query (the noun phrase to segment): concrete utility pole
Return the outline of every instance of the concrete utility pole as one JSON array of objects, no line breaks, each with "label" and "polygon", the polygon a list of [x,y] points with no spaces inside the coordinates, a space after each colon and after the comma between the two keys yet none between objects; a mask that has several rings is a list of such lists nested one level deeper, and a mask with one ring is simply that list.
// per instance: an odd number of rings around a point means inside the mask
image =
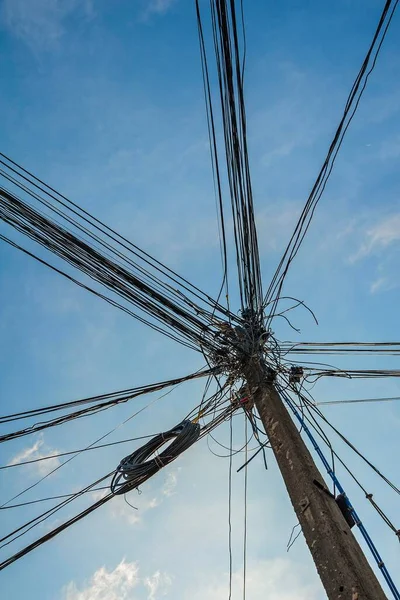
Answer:
[{"label": "concrete utility pole", "polygon": [[291,500],[313,559],[329,600],[388,600],[344,517],[335,501],[326,490],[326,485],[296,427],[271,381],[266,368],[254,359],[247,367],[246,374],[247,383],[263,423]]}]

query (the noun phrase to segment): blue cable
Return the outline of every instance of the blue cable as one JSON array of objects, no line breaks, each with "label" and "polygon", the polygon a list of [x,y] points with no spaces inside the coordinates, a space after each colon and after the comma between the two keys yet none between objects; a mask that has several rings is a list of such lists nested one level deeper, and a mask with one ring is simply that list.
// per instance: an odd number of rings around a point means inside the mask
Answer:
[{"label": "blue cable", "polygon": [[353,517],[355,522],[359,529],[375,560],[385,579],[387,584],[391,591],[395,600],[400,600],[400,594],[387,569],[375,545],[356,512],[343,488],[332,469],[329,463],[316,441],[313,435],[290,398],[283,395],[284,399],[286,403],[290,408],[300,423],[302,428],[308,437],[326,469],[327,472],[333,481],[335,485],[344,498],[347,506]]}]

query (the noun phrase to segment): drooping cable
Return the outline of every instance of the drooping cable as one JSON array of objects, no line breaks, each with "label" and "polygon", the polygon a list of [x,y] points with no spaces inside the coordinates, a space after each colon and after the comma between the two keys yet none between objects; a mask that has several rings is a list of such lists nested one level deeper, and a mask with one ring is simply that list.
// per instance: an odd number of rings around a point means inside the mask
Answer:
[{"label": "drooping cable", "polygon": [[[143,446],[131,454],[122,459],[115,472],[110,487],[112,494],[116,495],[123,494],[132,489],[138,488],[141,484],[175,459],[198,440],[200,433],[200,424],[185,420],[171,430],[160,434],[152,439]],[[158,451],[169,440],[173,440],[168,447],[159,454]],[[150,457],[154,455],[154,459]]]},{"label": "drooping cable", "polygon": [[[111,492],[84,510],[43,536],[3,561],[0,565],[0,571],[54,537],[104,504],[114,497],[114,494]],[[230,405],[228,408],[202,428],[200,435],[198,433],[200,428],[198,423],[191,423],[190,426],[191,431],[189,435],[192,436],[192,443],[197,440],[205,436],[222,422],[230,418],[233,409]],[[189,432],[188,427],[190,425],[184,422],[180,432],[176,432],[175,443],[177,442],[180,433],[184,432],[184,437],[179,440],[177,445],[181,449],[187,444],[188,440],[184,439]],[[32,526],[35,526],[41,519],[45,519],[52,511],[61,509],[65,504],[61,503],[32,521]],[[172,442],[170,446],[158,457],[160,461],[159,466],[161,469],[163,458],[170,463],[171,453],[171,448],[175,442]],[[118,492],[123,493],[135,487],[135,482],[128,477],[125,484],[118,488]],[[143,472],[139,477],[141,484],[155,473],[149,470],[147,473],[148,477],[143,477]],[[105,479],[105,477],[104,477],[89,486],[90,487],[94,486]],[[76,498],[74,497],[68,498],[63,502],[67,503]],[[176,452],[177,448],[175,445],[174,458],[181,452]],[[87,488],[85,488],[76,494],[82,495]],[[29,524],[24,524],[23,529],[27,528]],[[194,434],[196,432],[196,440],[193,440]],[[164,434],[160,434],[161,439]],[[146,444],[147,449],[149,449],[148,444]],[[157,457],[153,460],[157,461]]]}]

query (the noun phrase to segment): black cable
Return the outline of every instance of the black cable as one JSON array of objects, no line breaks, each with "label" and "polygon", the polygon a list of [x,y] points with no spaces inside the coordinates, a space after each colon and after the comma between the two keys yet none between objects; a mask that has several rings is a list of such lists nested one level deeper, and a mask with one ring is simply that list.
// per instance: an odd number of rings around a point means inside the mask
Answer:
[{"label": "black cable", "polygon": [[168,293],[153,284],[153,277],[142,268],[136,274],[117,259],[113,258],[92,245],[91,241],[77,235],[39,211],[5,189],[0,187],[0,218],[20,232],[26,235],[76,268],[95,281],[149,315],[151,319],[162,323],[162,331],[171,332],[181,340],[198,346],[201,339],[203,345],[209,346],[213,339],[211,327],[212,314],[186,299],[186,304],[182,303],[183,294],[178,294],[177,298],[172,298],[170,289]]},{"label": "black cable", "polygon": [[[150,477],[174,460],[194,443],[196,442],[200,434],[200,424],[185,420],[172,429],[164,433],[159,434],[136,451],[122,459],[113,477],[110,488],[113,495],[123,494],[132,489],[137,488]],[[169,446],[159,454],[156,453],[168,440],[173,440]],[[149,457],[155,454],[154,458]]]},{"label": "black cable", "polygon": [[285,278],[292,262],[297,254],[307,232],[314,214],[317,205],[325,189],[347,130],[357,110],[362,96],[364,92],[370,75],[374,68],[389,27],[398,4],[398,0],[387,0],[384,7],[371,43],[348,97],[343,114],[324,162],[315,182],[288,244],[272,279],[264,299],[264,307],[274,298],[272,314],[276,312],[276,306],[279,301]]},{"label": "black cable", "polygon": [[[72,493],[64,494],[42,498],[12,505],[0,507],[0,510],[5,510],[17,508],[30,505],[44,502],[52,500],[76,497],[76,493]],[[100,491],[108,490],[110,486],[102,486],[83,491],[82,494],[88,493],[92,493]]]},{"label": "black cable", "polygon": [[[106,447],[108,447],[125,443],[131,443],[129,442],[150,438],[154,436],[154,435],[149,435],[131,438],[126,439],[108,443],[93,446],[70,451],[53,454],[38,458],[11,464],[0,466],[0,470],[3,470],[12,468],[22,466],[53,459],[65,456],[73,455]],[[0,505],[0,509],[2,508]]]},{"label": "black cable", "polygon": [[[233,234],[235,245],[239,287],[242,309],[248,308],[258,315],[262,300],[262,287],[257,235],[255,224],[252,189],[248,157],[246,122],[243,85],[244,75],[246,46],[243,17],[243,6],[241,2],[239,19],[234,0],[211,0],[210,5],[214,50],[217,66],[217,72],[225,150],[226,169],[228,177],[233,223]],[[225,268],[224,277],[226,273],[226,243],[224,229],[224,210],[221,191],[219,162],[214,113],[207,56],[199,1],[195,0],[203,80],[213,173],[217,195],[222,232]],[[243,56],[241,57],[238,34],[238,20],[242,21],[243,43]]]},{"label": "black cable", "polygon": [[2,570],[43,544],[53,538],[64,530],[88,515],[111,499],[114,496],[110,493],[73,517],[52,530],[10,557],[0,563],[0,570]]},{"label": "black cable", "polygon": [[[198,299],[207,302],[210,306],[215,307],[215,301],[201,290],[154,258],[127,239],[83,209],[40,179],[1,152],[0,156],[5,160],[0,160],[0,164],[14,176],[7,175],[7,171],[2,170],[1,174],[20,188],[43,203],[47,202],[47,206],[54,201],[62,208],[57,210],[60,215],[65,208],[76,219],[80,219],[85,225],[87,233],[89,225],[92,236],[94,230],[98,232],[97,236],[104,235],[112,242],[108,243],[109,248],[113,241],[121,247],[123,252],[127,251],[137,258],[142,260],[146,264],[170,279],[174,285],[172,289],[176,290],[176,284],[180,285],[187,291],[191,293]],[[226,315],[226,309],[219,306],[222,312]],[[42,192],[44,197],[37,193]],[[19,178],[15,180],[15,175]]]},{"label": "black cable", "polygon": [[[127,480],[125,484],[121,484],[117,493],[123,494],[142,483],[163,466],[178,456],[183,450],[208,433],[233,413],[231,407],[203,428],[201,435],[199,425],[191,422],[183,422],[173,430],[164,434],[160,434],[157,445],[153,445],[153,452],[163,444],[169,434],[176,438],[165,451],[161,453],[159,457],[147,462],[159,461],[156,470],[148,469],[146,478],[144,476],[145,464],[129,465],[129,459],[125,465],[129,470],[130,466],[138,470],[134,476],[136,479]],[[73,517],[0,563],[0,570],[4,569],[44,543],[48,541],[104,504],[114,497],[114,493],[110,493]],[[90,488],[111,475],[109,474],[73,496],[56,506],[18,529],[27,528],[32,522],[32,527],[36,525],[43,520],[55,512]],[[144,449],[150,450],[148,443],[140,450],[142,458],[146,459]],[[114,473],[114,484],[117,484],[115,477]],[[133,458],[131,454],[127,459]]]},{"label": "black cable", "polygon": [[113,473],[109,473],[87,486],[51,508],[42,513],[6,535],[0,538],[0,542],[5,542],[0,547],[0,549],[8,545],[25,534],[33,528],[44,521],[69,504],[74,500],[80,497],[85,493],[93,488],[106,479]]},{"label": "black cable", "polygon": [[[73,420],[99,412],[128,401],[139,396],[156,392],[172,386],[201,377],[210,375],[211,370],[201,370],[187,376],[153,384],[128,389],[73,401],[29,410],[0,417],[0,424],[16,420],[34,417],[56,411],[84,404],[97,402],[94,406],[86,408],[46,421],[37,423],[31,426],[0,436],[0,443],[24,436],[39,432],[50,427],[56,426]],[[105,402],[98,402],[105,399]]]},{"label": "black cable", "polygon": [[[358,479],[353,472],[341,458],[333,448],[331,443],[328,437],[321,427],[312,413],[314,403],[303,397],[308,415],[303,416],[308,423],[329,448],[332,454],[344,468],[358,486],[364,492],[365,496],[376,511],[385,523],[396,535],[400,542],[400,530],[396,528],[391,521],[377,503],[373,499],[373,494],[367,492],[367,490]],[[389,484],[398,494],[399,490],[388,480],[381,473],[376,471],[376,469],[372,464],[368,462],[369,466],[383,478],[385,482]],[[300,395],[297,390],[293,389],[293,390],[299,397]],[[317,412],[317,416],[322,417],[322,413]],[[365,460],[365,457],[361,457]]]}]

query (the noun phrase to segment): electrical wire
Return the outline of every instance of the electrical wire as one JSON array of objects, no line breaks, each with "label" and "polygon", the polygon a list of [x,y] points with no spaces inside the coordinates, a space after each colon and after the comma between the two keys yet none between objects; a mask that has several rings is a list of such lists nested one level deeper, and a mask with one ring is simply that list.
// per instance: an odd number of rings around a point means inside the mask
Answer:
[{"label": "electrical wire", "polygon": [[[268,288],[267,292],[264,298],[264,307],[272,302],[272,314],[276,313],[276,307],[279,302],[284,282],[291,264],[296,256],[308,230],[316,208],[320,200],[329,179],[344,138],[350,124],[353,119],[365,90],[370,75],[374,69],[389,27],[398,4],[398,0],[387,0],[381,13],[379,21],[369,48],[346,101],[345,108],[324,162],[315,182],[288,244]],[[272,316],[267,322],[270,323]]]},{"label": "electrical wire", "polygon": [[66,423],[82,417],[91,415],[97,413],[133,399],[145,394],[150,394],[181,383],[209,375],[210,370],[201,370],[187,376],[153,384],[91,397],[29,410],[0,417],[0,424],[22,419],[30,418],[56,411],[64,410],[72,407],[79,406],[90,403],[98,403],[91,406],[47,421],[36,423],[31,426],[5,434],[0,436],[0,443],[4,442],[24,436],[36,433],[45,429]]},{"label": "electrical wire", "polygon": [[323,401],[314,403],[317,406],[321,406],[346,404],[361,403],[372,403],[391,402],[395,401],[400,400],[400,397],[386,397],[382,398],[375,398],[353,399],[349,399],[329,401]]},{"label": "electrical wire", "polygon": [[[247,132],[243,82],[244,76],[246,45],[245,35],[243,39],[243,53],[241,57],[238,29],[238,22],[242,23],[242,31],[244,35],[244,19],[242,2],[238,12],[234,0],[210,0],[210,7],[214,51],[217,67],[217,74],[223,133],[226,171],[229,187],[239,287],[242,309],[249,309],[255,314],[259,313],[262,301],[262,287],[257,235],[254,214],[253,197],[248,156]],[[227,272],[227,258],[224,209],[222,196],[221,173],[213,104],[205,38],[199,1],[196,0],[196,11],[206,110],[213,175],[219,210],[219,219],[222,231],[222,241],[224,257],[224,278]]]},{"label": "electrical wire", "polygon": [[[168,431],[160,434],[153,438],[142,447],[122,459],[113,477],[110,487],[112,494],[116,495],[123,494],[132,489],[137,488],[144,482],[164,467],[174,460],[198,440],[200,433],[200,425],[187,420],[183,420],[179,425]],[[158,451],[166,442],[172,440],[168,447],[159,454]],[[153,454],[155,458],[150,458]]]}]

